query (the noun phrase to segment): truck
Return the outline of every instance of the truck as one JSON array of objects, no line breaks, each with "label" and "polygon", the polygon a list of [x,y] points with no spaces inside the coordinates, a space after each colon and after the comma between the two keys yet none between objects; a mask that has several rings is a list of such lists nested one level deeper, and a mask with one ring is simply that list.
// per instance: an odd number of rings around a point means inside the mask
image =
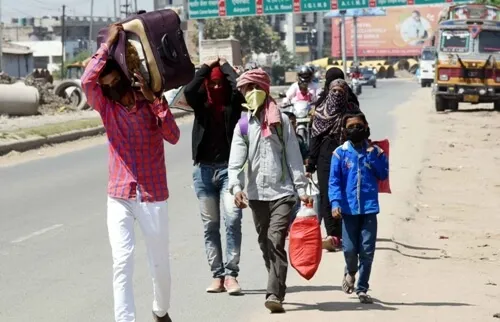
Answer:
[{"label": "truck", "polygon": [[201,41],[200,58],[200,64],[210,61],[214,61],[219,57],[223,57],[227,60],[230,65],[235,66],[242,66],[243,64],[241,48],[239,41],[235,39],[229,38],[227,39],[210,39]]},{"label": "truck", "polygon": [[430,87],[434,81],[435,75],[436,50],[436,48],[432,46],[427,46],[422,49],[421,56],[419,62],[419,70],[420,74],[419,76],[419,80],[421,87]]},{"label": "truck", "polygon": [[55,95],[65,98],[69,98],[72,106],[78,110],[84,110],[92,108],[88,104],[84,93],[81,87],[81,81],[80,79],[84,71],[86,66],[91,59],[90,57],[83,61],[73,63],[66,66],[66,72],[65,79],[60,82],[55,86],[54,91]]},{"label": "truck", "polygon": [[476,4],[451,5],[443,15],[438,26],[438,32],[436,40],[436,64],[435,83],[433,88],[435,111],[455,110],[459,109],[459,103],[469,103],[473,104],[486,103],[493,103],[494,110],[500,110],[500,6]]}]

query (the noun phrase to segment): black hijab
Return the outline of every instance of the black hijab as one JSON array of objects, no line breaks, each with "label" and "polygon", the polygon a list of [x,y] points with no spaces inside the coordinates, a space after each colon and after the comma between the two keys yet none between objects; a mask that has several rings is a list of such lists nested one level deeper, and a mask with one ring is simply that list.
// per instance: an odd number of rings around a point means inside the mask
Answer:
[{"label": "black hijab", "polygon": [[[325,79],[325,84],[323,90],[319,96],[318,100],[316,101],[315,106],[319,106],[326,98],[328,94],[330,85],[333,80],[340,79],[345,80],[345,76],[343,71],[337,67],[332,67],[326,72]],[[356,96],[350,87],[348,87],[348,101],[358,106],[359,106],[359,102]]]}]

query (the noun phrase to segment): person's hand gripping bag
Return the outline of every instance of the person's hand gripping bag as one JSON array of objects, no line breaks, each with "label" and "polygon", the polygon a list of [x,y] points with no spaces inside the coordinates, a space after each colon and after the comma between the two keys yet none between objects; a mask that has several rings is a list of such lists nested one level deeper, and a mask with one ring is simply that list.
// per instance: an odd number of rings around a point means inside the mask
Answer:
[{"label": "person's hand gripping bag", "polygon": [[[377,141],[370,141],[371,146],[372,145],[376,145],[382,149],[388,160],[389,160],[389,150],[390,146],[388,138],[383,140]],[[379,193],[385,193],[392,194],[391,190],[389,177],[385,180],[378,180],[378,187]]]},{"label": "person's hand gripping bag", "polygon": [[290,262],[292,266],[301,276],[307,280],[310,280],[315,274],[320,264],[322,256],[322,251],[321,230],[317,213],[314,211],[312,203],[307,205],[303,205],[292,225],[289,234],[289,252]]}]

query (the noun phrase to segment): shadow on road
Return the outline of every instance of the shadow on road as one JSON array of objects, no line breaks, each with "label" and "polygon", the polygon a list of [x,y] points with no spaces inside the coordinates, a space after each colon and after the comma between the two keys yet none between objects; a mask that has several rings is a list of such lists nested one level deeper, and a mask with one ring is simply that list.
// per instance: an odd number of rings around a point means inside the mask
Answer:
[{"label": "shadow on road", "polygon": [[374,302],[373,304],[362,304],[358,302],[325,302],[314,304],[306,304],[289,302],[285,302],[285,304],[295,306],[297,307],[287,309],[287,312],[300,311],[310,311],[314,310],[327,312],[338,311],[358,311],[362,310],[383,311],[396,311],[398,306],[411,306],[434,307],[448,306],[452,307],[471,306],[471,304],[463,303],[439,302],[426,302],[404,303],[398,303],[386,302],[373,298]]},{"label": "shadow on road", "polygon": [[[342,291],[342,288],[339,286],[328,285],[318,286],[310,285],[312,286],[293,286],[287,287],[286,293],[288,294],[306,292],[319,292],[338,291]],[[244,290],[244,293],[248,295],[259,295],[266,294],[266,290],[260,289],[258,290]]]},{"label": "shadow on road", "polygon": [[425,256],[413,255],[405,253],[404,253],[400,250],[395,248],[385,247],[376,247],[377,251],[381,251],[385,250],[395,252],[403,256],[411,258],[426,260],[436,260],[443,259],[439,256]]},{"label": "shadow on road", "polygon": [[[436,248],[429,248],[409,245],[387,238],[378,238],[376,242],[383,242],[392,243],[394,247],[379,247],[375,248],[379,251],[384,250],[395,252],[403,256],[411,258],[426,260],[437,260],[443,258],[438,254],[433,256],[431,255],[427,255],[426,252],[440,252],[443,250]],[[421,253],[418,255],[414,254],[410,254],[411,250],[412,251]],[[407,250],[408,252],[404,251]]]},{"label": "shadow on road", "polygon": [[435,251],[439,251],[442,249],[434,248],[430,248],[415,246],[408,245],[388,238],[379,238],[378,237],[377,242],[391,242],[399,246],[401,246],[408,249],[417,250],[424,250]]},{"label": "shadow on road", "polygon": [[297,307],[291,308],[286,308],[286,312],[301,311],[321,311],[325,312],[356,311],[364,310],[383,311],[393,311],[397,310],[397,308],[386,306],[379,303],[367,304],[362,304],[358,302],[325,302],[314,304],[305,304],[299,303],[285,302],[286,305],[292,305]]}]

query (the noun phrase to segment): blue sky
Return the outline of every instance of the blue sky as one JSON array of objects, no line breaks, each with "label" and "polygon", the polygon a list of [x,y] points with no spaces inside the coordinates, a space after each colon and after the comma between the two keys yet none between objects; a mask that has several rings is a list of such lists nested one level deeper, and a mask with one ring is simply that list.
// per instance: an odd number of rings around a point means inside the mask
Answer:
[{"label": "blue sky", "polygon": [[[62,6],[64,3],[67,8],[67,15],[90,15],[90,0],[7,0],[2,0],[2,22],[10,22],[10,18],[30,16],[37,17],[46,15],[49,16],[61,16]],[[94,0],[94,15],[100,16],[114,15],[114,9],[113,0]],[[137,0],[138,6],[140,9],[149,10],[153,10],[153,0]],[[125,0],[121,1],[125,4]],[[135,0],[128,0],[133,2]]]}]

